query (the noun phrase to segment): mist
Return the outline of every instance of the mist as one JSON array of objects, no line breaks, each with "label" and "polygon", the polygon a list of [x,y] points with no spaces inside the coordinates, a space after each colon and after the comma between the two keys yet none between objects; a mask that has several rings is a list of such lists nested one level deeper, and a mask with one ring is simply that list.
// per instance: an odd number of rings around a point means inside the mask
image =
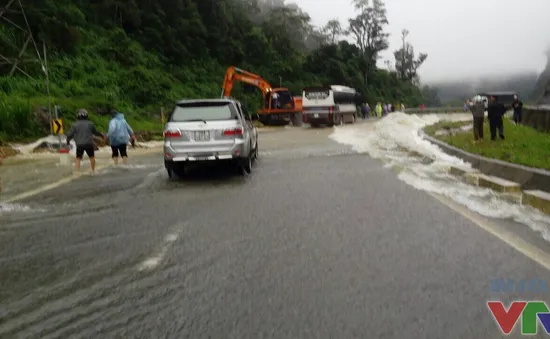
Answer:
[{"label": "mist", "polygon": [[[384,60],[394,63],[393,52],[400,45],[399,32],[403,27],[411,30],[410,41],[418,52],[428,52],[428,60],[419,68],[419,74],[422,85],[427,85],[438,90],[441,101],[445,102],[464,99],[479,91],[518,91],[524,100],[536,101],[541,97],[550,78],[550,47],[545,52],[540,35],[542,26],[515,28],[502,21],[487,26],[449,25],[446,16],[456,19],[462,14],[481,19],[485,17],[478,12],[472,14],[467,6],[463,6],[452,0],[447,0],[453,3],[444,6],[440,1],[432,0],[385,0],[390,23],[387,28],[390,35],[390,48],[382,53],[378,65],[380,69],[385,69]],[[283,0],[234,0],[245,4],[251,20],[259,24],[268,22],[280,28],[284,27],[291,32],[294,47],[311,51],[319,48],[326,37],[321,31],[326,22],[332,18],[338,18],[343,27],[347,25],[347,20],[356,14],[350,0],[337,5],[333,1],[315,0],[296,0],[292,2]],[[540,14],[550,3],[542,0],[537,0],[517,9],[518,18],[529,18],[535,23],[542,19]],[[505,6],[491,9],[497,14],[508,19],[511,15]],[[495,38],[481,39],[474,49],[472,37],[490,33]],[[429,2],[431,9],[442,15],[426,17],[423,10]],[[513,41],[519,41],[520,48],[514,48]],[[285,16],[288,21],[279,27]],[[526,34],[539,30],[539,34]],[[434,32],[434,27],[439,27],[439,32]],[[441,36],[445,36],[445,40],[439,40]],[[340,37],[346,40],[350,38]]]},{"label": "mist", "polygon": [[257,24],[263,24],[268,23],[282,29],[288,30],[291,34],[291,43],[294,48],[306,51],[312,51],[320,47],[322,43],[326,38],[321,31],[321,27],[317,27],[313,24],[311,16],[297,4],[293,2],[287,2],[284,0],[233,0],[246,6],[249,19]]},{"label": "mist", "polygon": [[549,104],[550,103],[540,101],[546,89],[550,83],[550,46],[545,53],[547,61],[545,66],[542,71],[527,70],[503,73],[496,73],[478,74],[455,79],[447,79],[440,81],[423,81],[424,84],[437,89],[438,95],[440,99],[443,103],[463,100],[470,97],[477,92],[486,91],[516,91],[522,99],[532,103]]}]

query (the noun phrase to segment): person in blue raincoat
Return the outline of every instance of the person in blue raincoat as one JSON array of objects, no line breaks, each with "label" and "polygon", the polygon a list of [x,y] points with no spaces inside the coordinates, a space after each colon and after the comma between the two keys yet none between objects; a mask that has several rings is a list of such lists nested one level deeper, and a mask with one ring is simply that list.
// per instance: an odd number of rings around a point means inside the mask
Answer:
[{"label": "person in blue raincoat", "polygon": [[123,114],[119,112],[115,112],[113,119],[109,123],[109,128],[106,137],[109,141],[112,151],[112,157],[115,165],[118,165],[118,160],[119,156],[122,158],[123,164],[127,164],[128,155],[127,150],[128,143],[135,140],[134,132],[125,119]]}]

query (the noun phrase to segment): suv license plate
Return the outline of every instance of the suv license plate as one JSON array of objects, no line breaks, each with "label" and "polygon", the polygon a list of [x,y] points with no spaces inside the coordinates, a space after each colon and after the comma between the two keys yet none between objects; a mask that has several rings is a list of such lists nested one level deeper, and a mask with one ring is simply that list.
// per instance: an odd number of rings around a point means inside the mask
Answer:
[{"label": "suv license plate", "polygon": [[319,117],[319,114],[314,114],[314,117],[317,118]]},{"label": "suv license plate", "polygon": [[195,131],[194,133],[194,137],[195,141],[209,141],[210,139],[210,132],[208,131]]}]

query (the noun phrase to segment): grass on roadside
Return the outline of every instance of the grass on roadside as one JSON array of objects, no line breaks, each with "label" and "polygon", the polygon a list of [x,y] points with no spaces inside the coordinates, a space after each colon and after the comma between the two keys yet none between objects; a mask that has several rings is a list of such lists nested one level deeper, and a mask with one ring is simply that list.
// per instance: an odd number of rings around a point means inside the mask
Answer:
[{"label": "grass on roadside", "polygon": [[424,128],[424,132],[429,135],[433,137],[435,133],[440,130],[451,129],[456,129],[462,127],[466,125],[470,125],[473,123],[470,121],[466,121],[450,122],[442,121],[432,125],[428,126]]},{"label": "grass on roadside", "polygon": [[527,166],[546,169],[550,170],[550,134],[537,131],[527,126],[516,126],[509,119],[504,119],[504,130],[505,140],[499,140],[491,141],[490,136],[489,125],[486,120],[484,124],[484,141],[479,144],[473,144],[473,130],[456,132],[450,135],[440,135],[436,136],[435,132],[439,130],[456,128],[472,123],[470,122],[461,122],[457,123],[441,122],[425,128],[425,132],[429,135],[468,152],[487,157]]}]

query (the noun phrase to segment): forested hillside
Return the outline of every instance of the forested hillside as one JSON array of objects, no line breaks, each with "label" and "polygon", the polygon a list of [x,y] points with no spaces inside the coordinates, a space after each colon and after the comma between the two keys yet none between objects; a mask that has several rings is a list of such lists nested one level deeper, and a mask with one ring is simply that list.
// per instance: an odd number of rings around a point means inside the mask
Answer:
[{"label": "forested hillside", "polygon": [[[313,27],[309,17],[298,6],[274,0],[21,0],[26,17],[15,11],[20,7],[13,5],[5,17],[25,29],[27,21],[32,31],[35,44],[30,43],[19,66],[27,75],[17,69],[10,77],[11,65],[0,62],[0,140],[40,136],[49,129],[44,125],[39,107],[48,107],[44,76],[37,55],[43,60],[42,43],[46,45],[52,104],[61,105],[66,118],[71,119],[75,110],[80,107],[88,108],[100,126],[104,127],[107,118],[98,117],[113,106],[128,114],[138,129],[160,129],[160,107],[168,107],[178,98],[219,97],[225,69],[233,65],[261,75],[275,86],[281,84],[299,94],[304,86],[326,83],[348,85],[360,90],[371,104],[377,101],[405,102],[408,106],[422,103],[422,92],[414,85],[418,80],[415,72],[425,59],[422,55],[416,60],[412,46],[405,44],[405,50],[396,50],[396,72],[377,69],[376,63],[379,53],[388,48],[385,6],[381,0],[356,0],[357,16],[346,22],[331,21],[324,27]],[[0,53],[14,61],[26,39],[24,32],[6,22],[0,24]],[[253,110],[259,107],[261,93],[249,93],[238,86],[233,94]]]}]

